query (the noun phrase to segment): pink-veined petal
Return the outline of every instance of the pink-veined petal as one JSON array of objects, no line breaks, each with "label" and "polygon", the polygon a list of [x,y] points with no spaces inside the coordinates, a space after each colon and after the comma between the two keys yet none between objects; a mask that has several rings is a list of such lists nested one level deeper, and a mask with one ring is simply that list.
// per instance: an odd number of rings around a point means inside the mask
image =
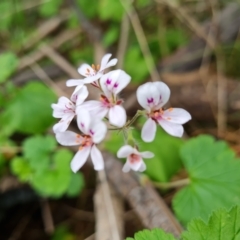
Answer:
[{"label": "pink-veined petal", "polygon": [[100,84],[105,96],[110,97],[111,97],[113,93],[115,95],[118,94],[124,88],[128,85],[131,79],[131,77],[123,71],[121,70],[114,70],[102,76],[100,80]]},{"label": "pink-veined petal", "polygon": [[170,97],[170,90],[168,86],[164,83],[159,81],[160,82],[155,82],[153,83],[156,88],[158,89],[159,95],[158,103],[155,109],[158,109],[164,106],[168,101]]},{"label": "pink-veined petal", "polygon": [[58,100],[57,104],[51,104],[51,106],[53,110],[53,117],[58,118],[62,118],[65,114],[64,110],[65,110],[67,105],[72,102],[67,98],[65,97],[60,97]]},{"label": "pink-veined petal", "polygon": [[128,163],[130,166],[132,170],[137,171],[138,171],[141,166],[143,161],[140,155],[138,156],[140,157],[139,161],[131,161],[131,156],[128,156],[127,159]]},{"label": "pink-veined petal", "polygon": [[67,129],[75,115],[76,114],[66,114],[60,121],[53,126],[53,129],[54,133],[60,132],[64,132]]},{"label": "pink-veined petal", "polygon": [[112,55],[113,54],[105,54],[102,59],[101,61],[101,65],[99,71],[100,71],[104,70],[107,66],[107,64],[109,60]]},{"label": "pink-veined petal", "polygon": [[154,153],[153,153],[149,151],[144,151],[146,152],[140,152],[140,154],[142,157],[143,158],[153,158],[155,156]]},{"label": "pink-veined petal", "polygon": [[165,131],[169,134],[176,137],[182,137],[184,130],[182,125],[170,122],[166,120],[162,119],[161,118],[158,122]]},{"label": "pink-veined petal", "polygon": [[134,148],[133,147],[129,145],[124,145],[126,146],[123,146],[118,150],[117,155],[118,158],[125,158],[127,157],[134,152]]},{"label": "pink-veined petal", "polygon": [[146,170],[146,165],[142,160],[142,163],[139,169],[137,170],[140,172],[142,172]]},{"label": "pink-veined petal", "polygon": [[90,153],[91,147],[89,146],[90,147],[85,147],[78,151],[75,155],[70,164],[72,171],[75,173],[82,167],[87,160],[88,157]]},{"label": "pink-veined petal", "polygon": [[155,110],[161,108],[168,100],[170,96],[170,90],[166,84],[162,82],[148,82],[138,87],[137,92],[137,99],[140,105],[145,109],[149,111],[152,109],[153,110]]},{"label": "pink-veined petal", "polygon": [[85,63],[81,65],[78,69],[79,74],[81,74],[83,76],[88,77],[88,74],[92,75],[94,74],[95,76],[95,72],[92,67],[88,64],[85,64]]},{"label": "pink-veined petal", "polygon": [[91,118],[90,114],[86,109],[82,108],[78,111],[77,118],[77,123],[79,128],[84,134],[88,134],[89,133],[89,129],[91,122]]},{"label": "pink-veined petal", "polygon": [[131,169],[129,164],[127,160],[122,169],[123,173],[124,171],[125,173],[130,171],[130,169]]},{"label": "pink-veined petal", "polygon": [[73,146],[80,145],[83,139],[82,136],[71,131],[68,131],[64,132],[60,132],[56,133],[56,139],[58,142],[59,143],[64,146]]},{"label": "pink-veined petal", "polygon": [[99,143],[103,140],[106,135],[107,131],[107,127],[105,123],[103,121],[96,119],[98,120],[93,120],[89,130],[89,134],[92,138],[93,142],[97,144],[98,143]]},{"label": "pink-veined petal", "polygon": [[126,118],[127,118],[125,109],[121,106],[120,105],[117,105],[113,106],[113,107],[109,109],[109,120],[110,124],[114,125],[112,126],[122,127],[124,126],[126,122]]},{"label": "pink-veined petal", "polygon": [[82,104],[87,97],[89,93],[88,92],[87,87],[83,85],[78,85],[75,89],[71,97],[72,102],[73,102],[77,103],[75,104],[78,105]]},{"label": "pink-veined petal", "polygon": [[191,115],[186,110],[179,108],[172,108],[165,110],[162,116],[164,119],[170,122],[179,124],[183,124],[190,120],[191,119]]},{"label": "pink-veined petal", "polygon": [[143,126],[141,133],[141,138],[144,140],[142,141],[148,142],[152,142],[154,140],[157,128],[155,121],[150,118],[148,118],[148,119]]},{"label": "pink-veined petal", "polygon": [[93,144],[91,151],[91,157],[94,167],[95,170],[100,171],[98,170],[103,170],[104,168],[104,163],[102,155],[98,148],[94,145]]},{"label": "pink-veined petal", "polygon": [[79,106],[77,106],[76,113],[78,114],[79,111],[81,111],[81,108],[85,108],[86,110],[90,112],[91,115],[95,117],[100,119],[104,118],[107,114],[109,109],[103,105],[100,101],[92,100],[85,102]]}]

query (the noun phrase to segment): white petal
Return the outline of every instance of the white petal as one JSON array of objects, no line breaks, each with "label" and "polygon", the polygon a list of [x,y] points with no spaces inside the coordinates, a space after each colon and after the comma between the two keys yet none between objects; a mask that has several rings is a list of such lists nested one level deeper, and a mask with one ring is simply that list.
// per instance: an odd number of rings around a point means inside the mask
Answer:
[{"label": "white petal", "polygon": [[191,115],[185,110],[180,108],[171,108],[166,110],[165,110],[163,115],[162,116],[164,119],[170,122],[179,124],[183,124],[190,120],[191,119]]},{"label": "white petal", "polygon": [[160,82],[154,82],[155,87],[158,89],[160,97],[159,95],[159,97],[158,101],[159,101],[157,106],[156,109],[158,109],[164,106],[168,101],[170,97],[170,90],[168,86],[164,83],[159,81]]},{"label": "white petal", "polygon": [[98,143],[99,143],[105,138],[107,131],[107,127],[105,123],[103,121],[96,119],[97,120],[93,120],[91,126],[90,125],[89,135],[93,137],[92,138],[93,142],[97,144]]},{"label": "white petal", "polygon": [[143,161],[139,169],[137,170],[140,172],[142,172],[146,170],[146,165]]},{"label": "white petal", "polygon": [[136,163],[135,161],[133,162],[130,161],[130,155],[127,159],[128,163],[130,166],[132,170],[137,171],[139,170],[141,166],[143,161],[142,158],[138,161]]},{"label": "white petal", "polygon": [[142,152],[139,154],[143,157],[141,158],[153,158],[155,156],[154,153],[153,153],[149,151],[144,151],[146,152]]},{"label": "white petal", "polygon": [[91,75],[96,73],[95,72],[89,64],[82,64],[78,69],[79,74],[84,75],[82,76],[88,77],[88,75],[86,74],[90,73]]},{"label": "white petal", "polygon": [[170,90],[166,84],[162,82],[148,82],[138,87],[137,92],[137,99],[140,105],[145,109],[149,111],[152,109],[154,110],[157,109],[161,108],[168,100],[170,96]]},{"label": "white petal", "polygon": [[91,113],[89,114],[95,117],[94,118],[96,117],[100,119],[104,118],[106,116],[109,109],[103,105],[100,101],[90,100],[85,102],[79,106],[77,106],[76,113],[78,114],[79,111],[81,111],[81,108],[84,108]]},{"label": "white petal", "polygon": [[73,102],[77,103],[75,104],[78,105],[82,104],[87,97],[89,93],[88,92],[87,87],[83,85],[78,85],[74,91],[71,97],[72,102]]},{"label": "white petal", "polygon": [[112,55],[113,54],[105,54],[102,59],[101,62],[101,66],[99,71],[101,71],[105,69],[109,60]]},{"label": "white petal", "polygon": [[144,140],[142,141],[148,142],[152,142],[154,140],[157,128],[155,121],[150,118],[148,118],[148,119],[145,123],[142,129],[141,134],[141,138]]},{"label": "white petal", "polygon": [[122,169],[123,172],[129,172],[131,168],[130,167],[128,162],[127,160]]},{"label": "white petal", "polygon": [[77,116],[77,123],[79,128],[83,133],[88,134],[90,125],[91,123],[91,118],[90,114],[86,109],[82,108],[78,111]]},{"label": "white petal", "polygon": [[[111,60],[110,60],[105,67],[105,69],[116,65],[118,61],[119,60],[115,58]],[[103,68],[102,70],[104,70]]]},{"label": "white petal", "polygon": [[83,83],[85,84],[92,83],[100,78],[103,74],[99,72],[96,74],[96,75],[88,77],[82,80]]},{"label": "white petal", "polygon": [[70,165],[73,172],[76,173],[83,165],[87,160],[88,157],[91,149],[91,147],[85,147],[83,148],[77,152],[72,160]]},{"label": "white petal", "polygon": [[172,123],[166,120],[162,119],[161,118],[158,122],[165,131],[169,134],[173,136],[180,137],[182,137],[184,130],[182,126],[182,125],[174,123]]},{"label": "white petal", "polygon": [[123,71],[121,70],[114,70],[102,76],[100,80],[100,84],[102,89],[104,93],[107,97],[111,97],[113,93],[115,95],[117,94],[124,88],[128,85],[131,79],[131,77]]},{"label": "white petal", "polygon": [[98,148],[94,145],[93,144],[91,151],[91,157],[94,167],[95,170],[100,171],[98,170],[103,170],[104,168],[104,163],[102,155]]},{"label": "white petal", "polygon": [[78,134],[75,133],[71,131],[65,131],[67,132],[62,132],[56,133],[56,139],[58,142],[59,143],[64,146],[73,146],[80,145],[82,141],[83,138]]},{"label": "white petal", "polygon": [[113,106],[113,107],[109,109],[109,120],[110,124],[114,125],[112,126],[123,127],[125,125],[127,116],[126,115],[125,109],[121,106],[120,105],[117,105]]},{"label": "white petal", "polygon": [[58,99],[58,103],[56,104],[52,104],[51,106],[53,110],[53,117],[58,118],[62,118],[65,114],[64,110],[66,109],[66,105],[67,105],[72,102],[67,98],[65,97],[61,97]]},{"label": "white petal", "polygon": [[66,82],[66,86],[69,87],[81,85],[83,84],[83,79],[70,79]]},{"label": "white petal", "polygon": [[133,147],[129,145],[124,145],[126,146],[123,146],[118,150],[117,155],[118,158],[125,158],[129,156],[129,155],[133,153],[134,149]]},{"label": "white petal", "polygon": [[65,115],[58,123],[53,126],[53,129],[54,133],[60,132],[64,132],[67,129],[75,115],[76,114],[67,114],[69,115]]}]

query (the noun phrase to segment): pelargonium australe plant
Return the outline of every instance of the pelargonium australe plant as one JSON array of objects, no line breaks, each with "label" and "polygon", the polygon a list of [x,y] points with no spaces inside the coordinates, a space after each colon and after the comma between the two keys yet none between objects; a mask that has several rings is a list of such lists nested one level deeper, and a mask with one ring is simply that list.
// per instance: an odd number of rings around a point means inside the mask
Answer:
[{"label": "pelargonium australe plant", "polygon": [[[140,152],[139,148],[131,133],[132,125],[139,116],[145,116],[147,120],[142,128],[141,135],[144,142],[151,142],[154,140],[158,124],[169,134],[176,137],[182,137],[184,130],[182,125],[191,119],[191,115],[186,110],[179,108],[171,108],[164,110],[163,107],[168,101],[170,97],[170,89],[166,84],[160,81],[156,82],[148,82],[138,87],[137,92],[137,99],[140,105],[145,110],[138,110],[135,116],[127,121],[127,117],[126,112],[122,104],[123,100],[118,95],[130,82],[131,78],[127,73],[120,69],[106,72],[106,69],[116,65],[117,59],[110,60],[112,54],[107,54],[102,58],[101,65],[93,65],[83,64],[78,68],[78,72],[85,78],[81,79],[71,79],[66,82],[68,87],[76,86],[70,99],[64,97],[60,97],[57,104],[52,104],[53,112],[53,116],[61,119],[53,128],[57,140],[61,145],[68,146],[79,146],[78,150],[71,162],[71,168],[73,172],[77,172],[87,160],[90,154],[95,170],[104,170],[104,159],[97,145],[104,140],[108,129],[122,131],[124,136],[124,145],[118,150],[117,155],[120,158],[126,158],[126,162],[123,167],[123,171],[127,172],[131,170],[145,172],[146,166],[143,160],[145,158],[151,158],[155,155],[149,151]],[[88,96],[88,90],[85,84],[90,84],[99,90],[99,100],[86,100]],[[79,133],[75,133],[67,130],[70,123],[76,116]]]}]

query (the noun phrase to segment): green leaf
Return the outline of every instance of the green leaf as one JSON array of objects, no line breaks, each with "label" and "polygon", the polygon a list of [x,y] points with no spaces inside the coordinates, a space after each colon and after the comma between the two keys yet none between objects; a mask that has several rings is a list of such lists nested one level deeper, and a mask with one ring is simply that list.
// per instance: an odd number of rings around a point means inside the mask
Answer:
[{"label": "green leaf", "polygon": [[57,144],[56,140],[53,136],[47,135],[49,136],[34,136],[26,139],[23,144],[23,149],[24,157],[29,160],[30,165],[33,169],[37,171],[41,171],[48,168],[50,156],[50,153],[56,148]]},{"label": "green leaf", "polygon": [[18,59],[15,54],[14,54],[11,52],[5,52],[0,55],[0,83],[2,83],[7,80],[10,75],[16,70],[18,63]]},{"label": "green leaf", "polygon": [[98,1],[91,2],[93,3],[90,6],[89,0],[77,0],[77,2],[80,8],[86,17],[90,18],[90,19],[95,17],[97,15],[98,9],[99,6]]},{"label": "green leaf", "polygon": [[71,174],[71,178],[68,188],[66,192],[66,195],[70,197],[74,197],[78,195],[82,190],[83,189],[85,184],[84,182],[84,178],[82,174],[82,173],[78,172],[80,173],[73,173]]},{"label": "green leaf", "polygon": [[177,193],[173,201],[173,207],[178,219],[186,225],[192,218],[200,217],[204,220],[207,220],[212,211],[222,207],[230,207],[240,203],[240,174],[239,176],[240,168],[240,161],[234,158],[235,153],[229,148],[225,142],[221,141],[215,142],[213,138],[209,136],[200,136],[189,141],[181,148],[181,156],[185,167],[189,175],[190,180],[190,184]]},{"label": "green leaf", "polygon": [[215,211],[211,216],[207,224],[201,220],[200,219],[196,219],[191,222],[187,227],[188,231],[183,233],[182,236],[182,240],[240,240],[240,206],[235,206],[237,207],[233,207],[230,211],[223,209]]},{"label": "green leaf", "polygon": [[72,173],[70,169],[70,162],[72,158],[72,154],[69,150],[65,149],[62,149],[57,152],[53,157],[53,162],[51,168],[42,172],[33,175],[33,178],[31,183],[37,192],[43,196],[48,197],[52,197],[57,198],[62,196],[67,190],[71,180],[71,175]]},{"label": "green leaf", "polygon": [[121,21],[124,10],[120,2],[120,1],[105,0],[101,0],[100,2],[99,0],[99,16],[101,20],[109,20],[114,21],[114,20],[119,22],[120,21]]},{"label": "green leaf", "polygon": [[15,130],[22,133],[40,133],[44,131],[54,123],[54,119],[52,116],[51,102],[52,103],[56,102],[56,97],[53,92],[42,84],[38,82],[31,82],[21,89],[9,105],[3,114],[0,119],[0,124],[4,127],[3,131],[10,136]]},{"label": "green leaf", "polygon": [[165,233],[162,229],[154,229],[152,230],[144,230],[137,233],[135,233],[134,238],[128,238],[125,240],[176,240],[172,234]]},{"label": "green leaf", "polygon": [[31,168],[29,164],[24,158],[20,157],[15,157],[15,158],[11,160],[11,166],[10,164],[11,170],[14,174],[18,176],[19,180],[22,182],[26,182],[30,180],[31,180],[32,174],[33,173]]}]

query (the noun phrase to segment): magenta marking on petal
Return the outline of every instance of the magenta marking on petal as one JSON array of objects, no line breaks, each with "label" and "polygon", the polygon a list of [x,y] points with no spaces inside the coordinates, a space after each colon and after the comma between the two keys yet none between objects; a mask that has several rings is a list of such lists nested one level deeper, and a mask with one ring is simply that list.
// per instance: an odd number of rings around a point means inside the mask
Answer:
[{"label": "magenta marking on petal", "polygon": [[117,88],[119,84],[117,83],[115,83],[114,86],[114,88]]},{"label": "magenta marking on petal", "polygon": [[82,123],[80,123],[81,127],[85,128],[84,127],[84,124]]},{"label": "magenta marking on petal", "polygon": [[107,79],[106,82],[107,85],[111,84],[111,79]]},{"label": "magenta marking on petal", "polygon": [[93,135],[94,135],[94,133],[90,128],[90,134]]},{"label": "magenta marking on petal", "polygon": [[148,99],[147,100],[148,104],[153,103],[154,99],[152,98]]}]

